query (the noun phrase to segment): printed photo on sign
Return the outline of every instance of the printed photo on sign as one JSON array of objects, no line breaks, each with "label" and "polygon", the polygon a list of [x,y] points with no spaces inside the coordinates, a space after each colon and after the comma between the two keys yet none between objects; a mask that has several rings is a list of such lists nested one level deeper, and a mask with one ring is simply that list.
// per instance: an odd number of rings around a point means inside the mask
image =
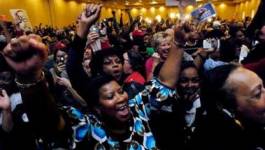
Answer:
[{"label": "printed photo on sign", "polygon": [[204,5],[203,6],[198,8],[191,13],[191,15],[193,18],[194,19],[198,21],[204,21],[211,17],[215,16],[216,14],[216,12],[211,3],[208,3]]},{"label": "printed photo on sign", "polygon": [[15,24],[19,26],[19,27],[25,31],[33,30],[32,29],[32,27],[29,19],[25,10],[21,9],[10,9],[10,12],[14,20]]}]

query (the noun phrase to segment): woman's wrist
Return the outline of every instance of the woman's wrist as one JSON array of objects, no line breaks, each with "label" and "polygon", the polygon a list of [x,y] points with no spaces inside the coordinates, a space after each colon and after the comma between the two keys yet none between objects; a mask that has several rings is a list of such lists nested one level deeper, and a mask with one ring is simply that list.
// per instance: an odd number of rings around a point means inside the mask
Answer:
[{"label": "woman's wrist", "polygon": [[15,79],[15,81],[18,87],[21,88],[29,88],[36,85],[45,79],[45,74],[42,70],[41,72],[34,73],[33,75],[23,76],[25,75],[17,75]]},{"label": "woman's wrist", "polygon": [[89,29],[87,26],[88,25],[85,25],[81,23],[78,25],[81,27],[77,28],[77,31],[76,32],[78,37],[82,39],[85,39]]},{"label": "woman's wrist", "polygon": [[16,74],[16,80],[22,83],[31,83],[36,81],[40,79],[42,75],[43,71],[41,70],[36,71],[31,73],[23,74],[18,73],[20,74]]}]

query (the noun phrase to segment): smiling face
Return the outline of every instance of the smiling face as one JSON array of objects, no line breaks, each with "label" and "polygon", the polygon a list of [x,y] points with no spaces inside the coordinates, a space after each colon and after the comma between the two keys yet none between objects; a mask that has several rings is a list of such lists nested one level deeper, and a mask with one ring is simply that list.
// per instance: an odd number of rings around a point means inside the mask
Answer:
[{"label": "smiling face", "polygon": [[104,58],[103,63],[103,72],[114,77],[116,80],[120,80],[122,75],[123,70],[123,66],[122,61],[119,57],[115,55],[110,55],[112,56],[108,56]]},{"label": "smiling face", "polygon": [[193,101],[195,97],[198,93],[200,84],[200,80],[198,72],[196,68],[192,67],[188,67],[181,72],[178,84],[178,91],[180,95],[181,98],[186,101]]},{"label": "smiling face", "polygon": [[166,60],[166,59],[168,55],[169,49],[171,48],[171,44],[169,38],[164,38],[160,43],[158,47],[157,51],[160,56],[160,57],[162,60]]},{"label": "smiling face", "polygon": [[112,81],[102,86],[99,90],[99,99],[100,113],[105,116],[109,117],[113,119],[121,122],[125,122],[129,120],[130,116],[130,110],[128,106],[128,95],[116,81]]},{"label": "smiling face", "polygon": [[228,78],[226,82],[226,86],[230,86],[233,90],[234,91],[233,93],[235,97],[237,106],[237,111],[240,116],[246,119],[251,120],[259,124],[265,125],[265,91],[262,80],[253,72],[246,69],[240,67],[231,73]]}]

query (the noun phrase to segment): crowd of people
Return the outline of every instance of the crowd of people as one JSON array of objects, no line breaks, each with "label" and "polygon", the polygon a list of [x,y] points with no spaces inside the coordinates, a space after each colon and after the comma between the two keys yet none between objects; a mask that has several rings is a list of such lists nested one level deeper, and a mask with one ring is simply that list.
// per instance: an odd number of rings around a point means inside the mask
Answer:
[{"label": "crowd of people", "polygon": [[186,150],[202,149],[228,150],[232,149],[247,150],[265,150],[265,90],[263,84],[265,77],[265,25],[255,31],[255,35],[248,35],[246,31],[251,21],[250,17],[240,21],[229,21],[215,18],[210,22],[197,22],[193,20],[173,20],[169,19],[150,23],[145,22],[141,17],[132,18],[129,11],[125,11],[129,17],[129,23],[124,23],[122,13],[119,22],[113,10],[113,17],[99,21],[102,4],[88,4],[77,19],[76,24],[60,29],[40,25],[31,31],[23,31],[14,25],[1,23],[0,34],[0,149],[27,149],[31,150],[58,149],[77,150],[88,149],[103,150],[107,149],[116,150],[136,150],[153,149],[169,150],[182,149]]}]

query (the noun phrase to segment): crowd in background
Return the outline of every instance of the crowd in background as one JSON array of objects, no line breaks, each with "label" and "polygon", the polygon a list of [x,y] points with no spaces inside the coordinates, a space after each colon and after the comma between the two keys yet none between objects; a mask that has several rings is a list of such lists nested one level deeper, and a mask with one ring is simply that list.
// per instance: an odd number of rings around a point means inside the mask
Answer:
[{"label": "crowd in background", "polygon": [[254,36],[246,33],[252,19],[248,17],[241,21],[229,21],[214,17],[212,21],[198,22],[192,19],[188,20],[169,19],[147,23],[139,17],[132,18],[129,11],[125,11],[129,17],[129,23],[123,23],[123,13],[118,21],[116,13],[112,12],[113,17],[98,21],[101,5],[89,4],[80,15],[75,24],[60,29],[41,24],[30,31],[24,31],[11,23],[1,23],[0,32],[0,134],[0,149],[93,149],[99,150],[110,149],[128,149],[132,150],[149,149],[160,149],[164,150],[177,149],[238,149],[242,150],[265,149],[265,91],[263,84],[265,77],[265,25],[254,31]]}]

